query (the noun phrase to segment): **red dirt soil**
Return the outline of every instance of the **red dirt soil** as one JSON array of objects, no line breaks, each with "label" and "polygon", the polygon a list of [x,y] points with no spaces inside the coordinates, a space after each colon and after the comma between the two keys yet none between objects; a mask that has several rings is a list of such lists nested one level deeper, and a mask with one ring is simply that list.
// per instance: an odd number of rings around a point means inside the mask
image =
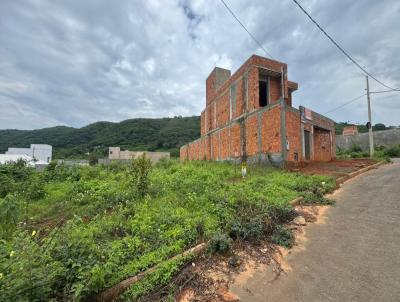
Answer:
[{"label": "red dirt soil", "polygon": [[347,174],[371,165],[377,163],[377,160],[366,158],[361,159],[338,159],[327,162],[312,162],[306,163],[300,167],[296,167],[295,169],[290,169],[290,171],[297,172],[308,175],[324,175],[331,176],[335,178],[338,178]]}]

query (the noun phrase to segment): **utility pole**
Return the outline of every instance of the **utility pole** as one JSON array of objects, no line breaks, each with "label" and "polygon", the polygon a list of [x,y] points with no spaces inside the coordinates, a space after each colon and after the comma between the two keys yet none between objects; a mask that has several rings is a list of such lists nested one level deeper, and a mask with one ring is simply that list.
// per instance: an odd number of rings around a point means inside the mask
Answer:
[{"label": "utility pole", "polygon": [[374,154],[374,150],[373,135],[372,129],[371,112],[370,96],[369,83],[369,79],[367,75],[366,78],[366,83],[367,89],[366,87],[367,93],[368,111],[368,119],[370,127],[369,128],[369,140],[370,154],[371,158]]}]

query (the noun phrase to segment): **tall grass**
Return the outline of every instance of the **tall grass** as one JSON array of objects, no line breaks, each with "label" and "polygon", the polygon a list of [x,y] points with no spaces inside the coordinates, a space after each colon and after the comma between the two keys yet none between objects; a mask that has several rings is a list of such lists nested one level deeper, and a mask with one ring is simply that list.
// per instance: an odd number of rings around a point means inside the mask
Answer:
[{"label": "tall grass", "polygon": [[[25,169],[10,166],[2,170],[5,183],[12,183],[0,201],[0,207],[11,207],[8,212],[15,211],[4,227],[0,244],[0,295],[10,301],[64,299],[84,300],[128,277],[143,271],[157,264],[165,263],[150,278],[135,286],[126,293],[126,298],[132,299],[141,295],[158,283],[167,282],[173,273],[177,271],[182,261],[166,262],[169,258],[202,241],[217,238],[255,240],[273,233],[279,225],[293,217],[293,210],[288,201],[317,189],[322,192],[332,190],[335,181],[326,177],[294,174],[271,168],[250,167],[249,176],[245,179],[240,178],[234,165],[229,163],[191,162],[182,163],[174,160],[161,162],[152,168],[142,162],[140,175],[133,171],[137,162],[128,167],[119,165],[82,167],[51,166],[42,174],[29,170],[15,173],[14,169]],[[36,190],[25,190],[33,186]],[[12,204],[14,199],[19,201]]]}]

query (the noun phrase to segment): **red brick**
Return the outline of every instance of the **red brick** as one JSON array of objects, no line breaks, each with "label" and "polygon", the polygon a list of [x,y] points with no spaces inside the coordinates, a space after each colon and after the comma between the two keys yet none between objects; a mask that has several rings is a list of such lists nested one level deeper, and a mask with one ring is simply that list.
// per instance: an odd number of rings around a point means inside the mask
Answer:
[{"label": "red brick", "polygon": [[[282,115],[280,102],[282,95],[286,104],[285,111],[285,136],[290,145],[287,154],[287,161],[303,160],[301,126],[313,133],[312,160],[329,160],[335,156],[334,122],[314,112],[310,121],[301,121],[300,111],[291,107],[292,101],[292,92],[298,89],[297,83],[288,81],[287,76],[287,64],[253,55],[230,77],[230,71],[218,68],[214,69],[206,80],[206,107],[201,115],[201,139],[182,147],[180,151],[181,160],[187,159],[192,160],[222,160],[246,155],[255,156],[260,152],[264,154],[282,154],[281,114]],[[260,72],[269,76],[269,107],[260,108],[259,101],[259,78]],[[283,69],[283,80],[280,75]],[[247,149],[242,151],[242,145]]]}]

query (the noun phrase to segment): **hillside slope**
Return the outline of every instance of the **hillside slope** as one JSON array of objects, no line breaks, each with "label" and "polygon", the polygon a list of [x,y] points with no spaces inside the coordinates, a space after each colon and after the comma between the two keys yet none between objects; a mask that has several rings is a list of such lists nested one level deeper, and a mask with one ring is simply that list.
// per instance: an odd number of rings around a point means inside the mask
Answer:
[{"label": "hillside slope", "polygon": [[27,147],[32,143],[43,143],[52,145],[54,149],[53,154],[53,158],[84,158],[88,152],[95,152],[102,156],[106,156],[108,146],[118,146],[123,149],[136,150],[159,151],[161,150],[170,151],[172,156],[178,156],[180,146],[197,138],[200,136],[200,116],[193,116],[191,117],[181,117],[154,119],[146,119],[142,118],[126,120],[118,123],[106,122],[97,122],[81,128],[76,128],[60,126],[35,130],[0,130],[0,153],[5,152],[8,147]]}]

